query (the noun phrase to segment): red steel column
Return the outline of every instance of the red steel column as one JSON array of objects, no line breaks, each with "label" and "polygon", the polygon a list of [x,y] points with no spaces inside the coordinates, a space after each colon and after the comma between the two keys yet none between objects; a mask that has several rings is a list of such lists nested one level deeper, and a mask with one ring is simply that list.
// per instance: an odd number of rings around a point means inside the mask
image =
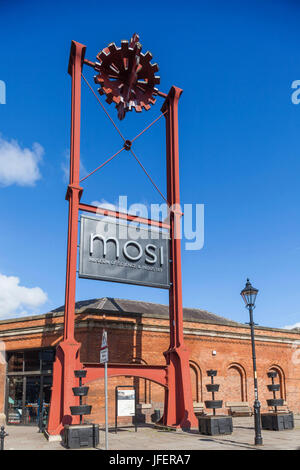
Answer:
[{"label": "red steel column", "polygon": [[72,78],[71,130],[70,161],[70,170],[69,183],[66,198],[69,202],[68,235],[65,301],[64,330],[64,337],[57,349],[53,372],[53,383],[48,428],[48,434],[60,434],[64,424],[77,423],[80,417],[72,417],[70,413],[70,406],[78,404],[78,398],[74,396],[72,389],[76,384],[74,370],[81,368],[79,355],[80,343],[74,340],[75,318],[76,269],[77,264],[78,223],[79,205],[82,189],[79,185],[80,151],[80,128],[81,106],[81,75],[86,46],[72,40],[68,72]]},{"label": "red steel column", "polygon": [[165,114],[166,122],[166,142],[167,164],[167,197],[170,208],[170,221],[171,229],[170,252],[171,264],[170,269],[171,285],[169,295],[170,339],[169,349],[164,353],[167,361],[168,369],[168,389],[166,393],[163,423],[170,426],[179,426],[183,428],[197,427],[198,422],[193,410],[193,406],[189,360],[189,354],[184,344],[183,326],[182,288],[181,265],[181,248],[180,225],[181,216],[179,182],[179,154],[178,131],[178,102],[183,90],[173,86],[170,90],[161,112],[169,111]]}]

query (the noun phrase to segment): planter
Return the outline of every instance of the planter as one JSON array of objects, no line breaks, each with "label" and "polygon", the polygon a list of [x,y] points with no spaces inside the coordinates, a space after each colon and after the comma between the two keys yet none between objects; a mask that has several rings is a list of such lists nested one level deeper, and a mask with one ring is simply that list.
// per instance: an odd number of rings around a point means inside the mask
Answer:
[{"label": "planter", "polygon": [[210,377],[218,375],[217,374],[217,370],[211,370],[213,369],[207,371],[207,375]]},{"label": "planter", "polygon": [[218,435],[231,434],[233,430],[232,418],[229,416],[203,416],[199,417],[198,416],[199,431],[201,434],[212,435]]},{"label": "planter", "polygon": [[206,387],[208,392],[218,392],[219,390],[220,385],[218,384],[207,384]]},{"label": "planter", "polygon": [[267,375],[269,378],[273,378],[277,377],[277,372],[273,371],[271,371],[267,373]]},{"label": "planter", "polygon": [[282,399],[268,399],[267,402],[268,406],[272,407],[275,406],[283,406],[284,402],[284,400]]},{"label": "planter", "polygon": [[208,400],[204,402],[206,403],[205,404],[206,408],[211,409],[222,408],[223,402],[222,400]]},{"label": "planter", "polygon": [[74,387],[72,388],[74,396],[86,396],[88,393],[89,387],[87,386],[81,386],[77,387]]},{"label": "planter", "polygon": [[95,448],[99,443],[99,426],[95,424],[89,425],[86,424],[82,425],[64,425],[64,437],[63,441],[66,448],[73,449],[77,449],[82,447]]},{"label": "planter", "polygon": [[271,384],[267,385],[269,391],[279,391],[280,389],[280,384]]},{"label": "planter", "polygon": [[87,371],[83,369],[81,370],[76,370],[74,371],[75,377],[80,378],[86,377],[86,375]]},{"label": "planter", "polygon": [[294,428],[294,420],[293,413],[291,412],[289,413],[265,413],[261,414],[261,419],[262,429],[267,430],[280,431]]},{"label": "planter", "polygon": [[92,405],[78,405],[76,406],[70,406],[71,414],[72,415],[89,415],[91,412]]}]

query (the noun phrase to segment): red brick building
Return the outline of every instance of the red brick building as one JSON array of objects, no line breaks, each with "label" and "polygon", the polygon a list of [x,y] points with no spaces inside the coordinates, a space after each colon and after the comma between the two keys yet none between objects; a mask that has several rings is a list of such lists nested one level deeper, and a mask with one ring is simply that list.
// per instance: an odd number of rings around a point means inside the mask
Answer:
[{"label": "red brick building", "polygon": [[[63,307],[46,314],[0,321],[0,339],[5,345],[5,358],[0,365],[0,411],[3,420],[5,415],[8,423],[35,424],[39,418],[42,402],[46,410],[50,400],[52,377],[52,366],[56,347],[63,337]],[[157,304],[109,298],[77,302],[75,337],[81,344],[81,362],[86,363],[98,362],[103,328],[108,331],[109,363],[142,363],[154,365],[165,365],[163,353],[169,347],[169,326],[168,307]],[[237,323],[203,310],[185,308],[184,313],[184,327],[185,343],[190,353],[190,370],[194,402],[198,403],[211,398],[205,387],[210,381],[205,372],[212,368],[218,371],[216,382],[220,384],[218,398],[223,400],[223,412],[227,413],[226,402],[249,402],[251,406],[254,400],[250,329],[247,325]],[[266,398],[272,398],[266,386],[270,381],[267,376],[267,371],[276,370],[281,387],[281,396],[292,411],[300,413],[300,356],[297,349],[300,338],[300,331],[256,327],[256,348],[259,396],[263,411],[267,411]],[[112,425],[115,419],[115,387],[119,385],[136,385],[139,419],[149,421],[154,409],[163,409],[164,389],[155,382],[129,377],[109,377],[109,420]],[[94,407],[88,420],[104,424],[104,380],[89,383],[89,391],[86,402]],[[130,422],[131,418],[120,418],[120,423]]]}]

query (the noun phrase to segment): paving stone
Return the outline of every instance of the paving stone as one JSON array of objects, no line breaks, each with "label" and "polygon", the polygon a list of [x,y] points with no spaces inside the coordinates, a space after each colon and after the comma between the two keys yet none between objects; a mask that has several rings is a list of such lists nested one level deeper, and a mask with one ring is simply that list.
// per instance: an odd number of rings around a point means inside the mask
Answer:
[{"label": "paving stone", "polygon": [[[133,428],[121,428],[116,435],[113,428],[109,433],[109,450],[116,450],[226,450],[300,450],[300,414],[295,417],[295,427],[293,430],[277,431],[271,431],[263,430],[262,434],[264,446],[254,446],[254,423],[253,418],[233,418],[233,432],[231,435],[215,436],[208,436],[202,435],[195,430],[188,432],[170,432],[161,430],[148,426],[138,428],[136,433]],[[6,426],[6,431],[10,434],[5,439],[5,450],[65,450],[60,442],[49,442],[42,433],[39,433],[37,427],[13,426]],[[99,449],[104,450],[105,434],[103,430],[100,430],[100,442]]]}]

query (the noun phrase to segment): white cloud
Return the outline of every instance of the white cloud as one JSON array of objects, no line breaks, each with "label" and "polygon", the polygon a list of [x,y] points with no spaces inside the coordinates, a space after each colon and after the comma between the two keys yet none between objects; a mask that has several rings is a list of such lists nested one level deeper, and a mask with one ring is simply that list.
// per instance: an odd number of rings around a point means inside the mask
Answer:
[{"label": "white cloud", "polygon": [[14,140],[8,141],[4,139],[0,136],[0,185],[7,186],[14,184],[22,186],[33,186],[41,176],[38,165],[41,160],[44,153],[43,147],[39,143],[34,143],[31,150],[27,148],[21,148],[17,141]]},{"label": "white cloud", "polygon": [[281,328],[286,329],[300,328],[300,322],[298,322],[293,325],[284,326]]},{"label": "white cloud", "polygon": [[28,288],[20,285],[20,278],[13,276],[7,276],[0,273],[0,318],[4,319],[5,318],[21,316],[35,313],[36,309],[42,305],[47,301],[47,294],[39,287]]}]

